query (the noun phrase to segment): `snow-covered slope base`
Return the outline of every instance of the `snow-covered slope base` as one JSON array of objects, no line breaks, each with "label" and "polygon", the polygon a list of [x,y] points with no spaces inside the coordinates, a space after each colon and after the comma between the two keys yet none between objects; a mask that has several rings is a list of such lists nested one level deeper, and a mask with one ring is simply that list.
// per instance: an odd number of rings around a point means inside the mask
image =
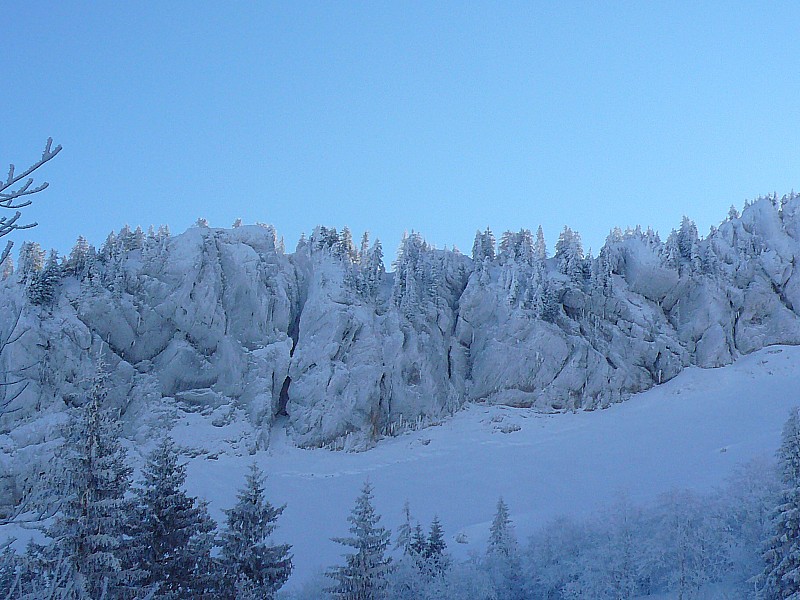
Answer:
[{"label": "snow-covered slope base", "polygon": [[271,501],[288,505],[279,522],[277,537],[292,544],[296,569],[288,587],[296,587],[322,567],[339,563],[341,550],[329,537],[346,535],[348,514],[364,480],[368,477],[375,487],[376,505],[385,525],[394,528],[400,523],[403,504],[407,498],[416,517],[426,524],[437,514],[444,524],[450,550],[458,557],[483,548],[497,499],[501,494],[510,507],[521,540],[553,516],[585,514],[625,493],[634,503],[646,502],[675,487],[707,492],[722,482],[738,464],[757,458],[771,459],[779,444],[781,428],[791,406],[800,403],[800,347],[770,347],[743,358],[730,366],[714,369],[688,368],[668,383],[632,397],[630,401],[597,411],[545,415],[531,410],[476,404],[439,425],[381,441],[375,448],[362,453],[345,453],[319,449],[299,449],[283,436],[275,435],[269,449],[251,456],[223,438],[235,439],[236,424],[214,428],[207,420],[177,424],[172,433],[180,444],[204,452],[190,461],[188,486],[191,492],[209,499],[215,519],[222,519],[221,509],[231,506],[249,464],[254,460],[268,473],[267,489]]}]

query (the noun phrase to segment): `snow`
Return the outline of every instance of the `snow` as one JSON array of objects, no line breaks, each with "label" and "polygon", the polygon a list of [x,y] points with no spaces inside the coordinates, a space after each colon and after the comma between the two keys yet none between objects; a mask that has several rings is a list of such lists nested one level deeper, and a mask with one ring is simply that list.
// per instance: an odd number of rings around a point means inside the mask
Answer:
[{"label": "snow", "polygon": [[[189,492],[209,499],[213,515],[219,522],[222,509],[232,506],[253,460],[267,473],[266,495],[274,504],[288,504],[277,525],[276,540],[293,544],[295,571],[287,585],[291,590],[323,568],[340,562],[341,548],[329,538],[347,534],[347,517],[366,478],[374,485],[376,506],[384,525],[395,529],[401,522],[403,504],[408,498],[413,516],[426,526],[438,514],[446,532],[449,549],[459,558],[484,549],[498,496],[505,498],[520,540],[557,515],[577,516],[593,512],[624,494],[636,503],[646,503],[677,487],[705,492],[722,483],[738,464],[755,459],[771,459],[780,442],[780,432],[790,408],[798,403],[796,390],[800,388],[800,347],[779,346],[765,349],[718,369],[689,368],[667,383],[602,410],[546,415],[529,409],[473,404],[436,426],[384,440],[366,452],[352,453],[296,448],[280,424],[275,428],[269,449],[253,453],[230,451],[192,459],[189,465]],[[191,426],[177,425],[172,431],[179,445],[198,446],[220,438],[220,428],[198,418]]]}]

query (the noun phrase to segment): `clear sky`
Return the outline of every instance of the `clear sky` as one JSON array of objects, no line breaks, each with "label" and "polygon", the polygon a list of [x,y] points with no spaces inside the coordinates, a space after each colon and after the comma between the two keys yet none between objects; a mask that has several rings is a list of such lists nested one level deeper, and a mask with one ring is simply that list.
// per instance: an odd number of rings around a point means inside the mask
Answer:
[{"label": "clear sky", "polygon": [[685,213],[696,221],[702,235],[725,217],[729,206],[763,194],[800,188],[800,45],[797,41],[800,3],[736,2],[320,2],[26,2],[0,2],[6,22],[1,49],[3,92],[0,96],[0,164],[26,166],[37,158],[48,135],[65,148],[38,176],[52,184],[24,213],[40,227],[14,235],[67,253],[80,233],[99,246],[110,230],[129,225],[167,224],[178,234],[204,215],[212,226],[229,226],[235,218],[273,223],[291,251],[300,235],[318,224],[351,228],[356,238],[365,228],[382,239],[390,259],[405,229],[420,231],[430,243],[470,251],[475,230],[489,226],[495,231],[543,226],[550,250],[564,224],[578,230],[596,253],[612,226],[651,225],[665,237]]}]

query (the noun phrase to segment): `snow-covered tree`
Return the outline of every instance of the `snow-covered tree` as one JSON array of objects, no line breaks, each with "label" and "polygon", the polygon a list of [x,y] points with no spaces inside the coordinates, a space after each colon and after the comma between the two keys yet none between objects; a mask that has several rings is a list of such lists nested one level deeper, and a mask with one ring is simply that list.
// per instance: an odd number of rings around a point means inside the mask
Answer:
[{"label": "snow-covered tree", "polygon": [[556,247],[555,256],[559,271],[577,282],[583,280],[583,249],[581,239],[579,233],[573,231],[569,227],[565,226],[559,237]]},{"label": "snow-covered tree", "polygon": [[494,518],[490,529],[490,533],[486,555],[486,566],[496,591],[498,600],[522,600],[524,592],[521,573],[521,562],[516,537],[507,506],[501,497],[498,501]]},{"label": "snow-covered tree", "polygon": [[[62,149],[61,145],[52,148],[53,138],[48,138],[40,160],[18,173],[14,164],[10,164],[6,179],[0,179],[0,208],[16,211],[13,215],[0,218],[0,237],[5,236],[16,230],[26,229],[36,226],[36,222],[22,225],[18,222],[22,213],[18,210],[31,204],[30,196],[46,189],[49,184],[44,182],[36,186],[33,185],[32,173],[56,156]],[[0,262],[3,262],[9,255],[14,242],[9,241],[0,256]]]},{"label": "snow-covered tree", "polygon": [[238,587],[263,600],[272,599],[288,578],[292,569],[292,559],[289,544],[273,544],[271,538],[276,526],[276,521],[286,507],[275,507],[266,499],[261,470],[253,463],[247,476],[245,487],[239,492],[237,505],[225,511],[227,519],[226,526],[221,535],[221,559],[226,597],[239,599],[236,592]]},{"label": "snow-covered tree", "polygon": [[187,495],[183,488],[186,477],[186,466],[178,463],[178,452],[171,438],[165,437],[149,456],[142,470],[142,482],[135,490],[138,507],[138,521],[134,533],[140,568],[147,571],[146,585],[158,585],[158,598],[192,599],[214,597],[212,565],[210,557],[215,525],[209,516],[204,504]]},{"label": "snow-covered tree", "polygon": [[498,501],[494,518],[490,530],[487,552],[493,554],[505,557],[509,556],[517,551],[517,545],[516,538],[507,506],[501,497]]},{"label": "snow-covered tree", "polygon": [[778,453],[782,490],[779,504],[774,513],[772,534],[766,542],[766,549],[763,556],[766,565],[760,580],[760,589],[762,597],[770,599],[800,599],[800,407],[794,407],[783,429],[782,440]]},{"label": "snow-covered tree", "polygon": [[488,260],[491,261],[495,259],[495,251],[496,241],[494,235],[488,226],[484,232],[477,231],[474,242],[472,252],[473,260],[478,261]]},{"label": "snow-covered tree", "polygon": [[18,260],[18,271],[23,281],[29,282],[44,268],[46,253],[37,242],[26,242],[21,245]]},{"label": "snow-covered tree", "polygon": [[546,259],[547,257],[546,243],[541,225],[539,225],[537,229],[536,238],[534,245],[534,255],[536,259],[542,261]]},{"label": "snow-covered tree", "polygon": [[76,591],[87,594],[92,598],[99,598],[104,590],[114,597],[122,597],[124,592],[136,588],[139,573],[132,567],[129,552],[129,533],[133,516],[133,503],[127,495],[130,485],[131,469],[125,464],[126,453],[120,442],[119,422],[112,410],[104,406],[106,391],[106,378],[101,365],[93,378],[86,403],[81,407],[75,409],[71,418],[61,456],[60,472],[63,479],[63,500],[60,512],[48,533],[56,545],[51,553],[56,561],[63,559],[68,566],[70,575],[65,585],[72,585]]},{"label": "snow-covered tree", "polygon": [[431,524],[424,554],[426,567],[429,572],[434,575],[440,574],[447,569],[450,563],[450,558],[446,551],[447,548],[444,536],[444,531],[438,516],[435,516]]},{"label": "snow-covered tree", "polygon": [[77,240],[70,253],[64,266],[64,270],[73,275],[80,277],[85,274],[86,270],[90,267],[94,259],[95,252],[94,249],[83,236],[78,236]]},{"label": "snow-covered tree", "polygon": [[58,258],[58,254],[55,250],[51,250],[49,257],[42,270],[33,277],[27,290],[28,297],[32,304],[43,306],[48,306],[53,302],[56,293],[56,289],[61,277],[61,269]]},{"label": "snow-covered tree", "polygon": [[349,519],[351,536],[334,538],[333,541],[354,549],[352,553],[345,555],[345,565],[332,568],[326,573],[336,582],[329,590],[333,596],[345,600],[377,600],[382,597],[387,584],[387,578],[391,569],[391,558],[385,555],[390,541],[390,532],[379,524],[380,517],[376,512],[373,505],[373,489],[370,483],[366,480]]},{"label": "snow-covered tree", "polygon": [[14,264],[12,256],[9,255],[2,263],[2,271],[0,276],[3,280],[7,280],[13,275],[14,271]]},{"label": "snow-covered tree", "polygon": [[414,530],[411,523],[412,519],[409,501],[406,500],[403,507],[403,521],[398,528],[396,535],[395,549],[401,550],[404,554],[408,554],[411,550]]}]

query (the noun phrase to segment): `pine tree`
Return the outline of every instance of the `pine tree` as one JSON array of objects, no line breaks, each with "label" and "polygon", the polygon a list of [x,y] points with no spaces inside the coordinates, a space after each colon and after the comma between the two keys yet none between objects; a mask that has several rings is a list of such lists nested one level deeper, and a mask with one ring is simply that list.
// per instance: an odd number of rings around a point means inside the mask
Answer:
[{"label": "pine tree", "polygon": [[536,240],[533,249],[535,258],[541,261],[545,260],[547,257],[547,253],[545,240],[542,227],[539,224],[536,235]]},{"label": "pine tree", "polygon": [[292,569],[292,560],[288,544],[269,544],[271,536],[276,527],[275,523],[285,507],[273,507],[264,496],[263,475],[254,463],[247,477],[244,489],[239,492],[237,505],[226,511],[227,525],[221,536],[221,563],[223,567],[226,592],[230,598],[237,598],[236,586],[261,599],[272,599],[288,578]]},{"label": "pine tree", "polygon": [[489,554],[497,554],[506,557],[516,551],[516,541],[507,506],[501,497],[498,501],[495,515],[490,530],[488,549]]},{"label": "pine tree", "polygon": [[345,556],[346,564],[329,570],[326,574],[337,582],[329,590],[336,598],[347,600],[376,600],[382,597],[387,584],[387,577],[391,569],[391,558],[386,557],[386,552],[390,539],[390,532],[378,524],[380,519],[373,506],[372,485],[367,481],[364,485],[353,510],[349,517],[351,537],[333,538],[335,542],[353,548],[355,552]]},{"label": "pine tree", "polygon": [[764,556],[766,566],[761,578],[761,592],[763,597],[771,599],[800,599],[800,406],[792,410],[783,430],[782,443],[778,453],[781,479],[783,486],[780,501],[773,519],[773,534],[767,541]]},{"label": "pine tree", "polygon": [[64,501],[62,510],[48,533],[55,543],[55,555],[64,559],[70,572],[69,584],[95,598],[99,598],[103,590],[116,597],[137,584],[137,573],[131,566],[127,552],[128,534],[133,516],[133,503],[125,496],[130,487],[131,470],[125,463],[126,453],[120,442],[119,424],[112,412],[103,407],[106,391],[105,377],[101,364],[93,379],[86,404],[76,410],[71,419],[63,450]]},{"label": "pine tree", "polygon": [[66,270],[76,276],[82,276],[89,265],[90,247],[86,239],[82,236],[78,236],[75,244],[69,255],[66,264]]},{"label": "pine tree", "polygon": [[404,520],[399,527],[396,536],[395,549],[399,549],[402,550],[405,556],[411,552],[414,531],[411,522],[410,504],[408,500],[406,500],[403,507],[403,514]]},{"label": "pine tree", "polygon": [[18,270],[21,275],[23,281],[27,282],[32,280],[44,267],[46,253],[37,242],[26,242],[21,245],[18,260]]},{"label": "pine tree", "polygon": [[9,278],[13,275],[14,271],[14,265],[12,256],[8,255],[2,262],[2,279],[5,280]]},{"label": "pine tree", "polygon": [[487,568],[497,594],[498,600],[513,600],[524,597],[522,593],[521,563],[519,555],[517,542],[507,506],[501,497],[497,504],[496,512],[490,530],[490,534],[486,557]]},{"label": "pine tree", "polygon": [[32,304],[43,306],[48,306],[54,302],[56,290],[61,274],[61,270],[58,260],[58,253],[52,249],[44,268],[33,277],[27,290],[27,295]]},{"label": "pine tree", "polygon": [[572,280],[577,282],[583,279],[583,249],[580,234],[565,226],[556,245],[556,250],[555,257],[557,261],[560,272],[570,277]]},{"label": "pine tree", "polygon": [[146,585],[158,585],[158,598],[170,599],[211,598],[213,591],[208,589],[213,581],[209,576],[211,547],[215,525],[208,515],[205,506],[186,494],[182,489],[186,478],[186,466],[178,463],[178,454],[174,442],[166,436],[150,455],[142,471],[143,482],[135,491],[138,503],[138,524],[135,534],[135,544],[140,554],[140,566],[148,571]]},{"label": "pine tree", "polygon": [[410,548],[411,552],[419,556],[424,556],[427,546],[427,541],[421,524],[418,521],[413,531]]},{"label": "pine tree", "polygon": [[431,524],[425,551],[425,561],[428,569],[431,575],[438,575],[444,572],[449,566],[450,561],[449,557],[446,553],[446,543],[444,537],[444,532],[438,516],[435,516]]}]

